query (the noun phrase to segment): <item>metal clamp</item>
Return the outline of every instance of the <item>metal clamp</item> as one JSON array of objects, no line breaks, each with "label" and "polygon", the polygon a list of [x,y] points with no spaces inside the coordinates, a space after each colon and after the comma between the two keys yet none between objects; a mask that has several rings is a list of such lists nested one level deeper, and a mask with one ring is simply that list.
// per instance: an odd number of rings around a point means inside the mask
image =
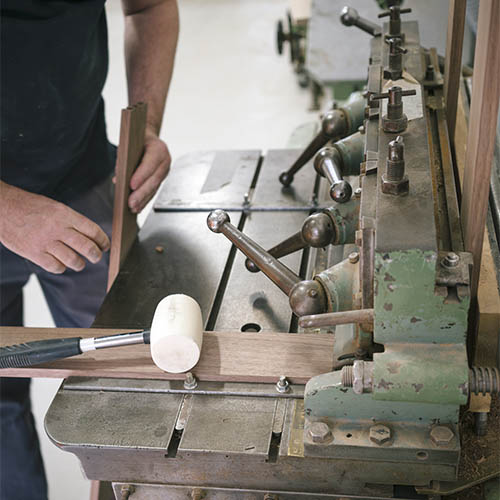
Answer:
[{"label": "metal clamp", "polygon": [[382,118],[382,125],[384,132],[391,133],[399,133],[406,130],[408,121],[407,117],[403,111],[403,97],[416,95],[416,89],[404,90],[399,86],[392,86],[386,93],[376,94],[371,94],[369,99],[374,100],[388,99],[387,112]]}]

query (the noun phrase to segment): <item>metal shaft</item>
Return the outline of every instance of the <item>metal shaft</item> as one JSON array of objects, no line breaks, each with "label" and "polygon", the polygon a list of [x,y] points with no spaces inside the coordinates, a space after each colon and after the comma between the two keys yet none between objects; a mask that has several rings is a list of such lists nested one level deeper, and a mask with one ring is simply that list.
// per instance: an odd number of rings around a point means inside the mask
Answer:
[{"label": "metal shaft", "polygon": [[207,221],[208,227],[214,232],[223,234],[240,250],[282,290],[288,296],[295,285],[300,282],[300,278],[287,267],[272,256],[263,248],[240,231],[230,223],[230,219],[227,213],[221,210],[215,210],[209,214]]},{"label": "metal shaft", "polygon": [[357,10],[351,7],[346,6],[342,9],[340,19],[342,23],[346,26],[355,26],[369,34],[373,36],[379,36],[381,33],[381,27],[378,25],[360,16]]},{"label": "metal shaft", "polygon": [[374,316],[374,309],[361,309],[359,310],[345,311],[304,316],[299,319],[299,326],[303,328],[316,328],[332,326],[344,324],[373,322]]},{"label": "metal shaft", "polygon": [[[332,243],[336,237],[336,229],[330,216],[324,212],[320,212],[308,216],[304,222],[301,230],[268,250],[268,253],[275,258],[280,258],[310,246],[314,248],[322,248]],[[259,268],[247,257],[245,264],[248,270],[252,272],[258,272]]]},{"label": "metal shaft", "polygon": [[[300,250],[308,246],[307,242],[303,239],[301,230],[285,240],[279,243],[267,251],[269,254],[277,259],[285,256]],[[259,272],[260,270],[250,258],[245,259],[245,265],[247,269],[251,272]]]},{"label": "metal shaft", "polygon": [[80,349],[82,353],[93,350],[139,344],[148,344],[150,332],[149,330],[144,330],[146,331],[127,333],[91,338],[85,338],[80,340]]},{"label": "metal shaft", "polygon": [[326,145],[329,140],[336,140],[345,136],[348,131],[348,121],[345,112],[339,109],[335,109],[326,113],[322,121],[321,129],[308,145],[290,168],[280,174],[279,179],[284,186],[288,186],[293,182],[294,176],[322,147]]}]

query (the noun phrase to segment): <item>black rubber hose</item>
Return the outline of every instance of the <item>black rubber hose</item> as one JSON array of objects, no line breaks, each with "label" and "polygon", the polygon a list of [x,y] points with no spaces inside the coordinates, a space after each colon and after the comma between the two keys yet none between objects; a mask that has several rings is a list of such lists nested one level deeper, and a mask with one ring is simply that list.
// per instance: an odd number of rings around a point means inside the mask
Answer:
[{"label": "black rubber hose", "polygon": [[54,339],[29,342],[12,346],[0,347],[0,368],[22,368],[55,360],[69,357],[81,354],[80,343],[81,337],[73,337],[75,338]]}]

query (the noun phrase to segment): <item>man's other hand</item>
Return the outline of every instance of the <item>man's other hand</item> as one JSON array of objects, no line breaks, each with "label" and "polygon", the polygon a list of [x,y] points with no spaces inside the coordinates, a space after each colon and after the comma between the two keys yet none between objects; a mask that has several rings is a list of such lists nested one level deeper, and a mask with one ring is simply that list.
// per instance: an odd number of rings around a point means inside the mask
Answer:
[{"label": "man's other hand", "polygon": [[65,205],[44,196],[31,193],[1,182],[0,187],[0,242],[11,251],[33,262],[49,272],[59,274],[69,268],[75,271],[80,271],[86,266],[83,257],[92,263],[97,263],[102,257],[102,253],[110,248],[110,242],[107,236],[99,226],[87,218]]},{"label": "man's other hand", "polygon": [[155,132],[150,129],[146,129],[145,142],[145,150],[141,162],[131,178],[130,185],[132,192],[128,200],[128,205],[133,213],[139,213],[152,198],[167,175],[170,168],[171,158],[167,145],[161,140]]}]

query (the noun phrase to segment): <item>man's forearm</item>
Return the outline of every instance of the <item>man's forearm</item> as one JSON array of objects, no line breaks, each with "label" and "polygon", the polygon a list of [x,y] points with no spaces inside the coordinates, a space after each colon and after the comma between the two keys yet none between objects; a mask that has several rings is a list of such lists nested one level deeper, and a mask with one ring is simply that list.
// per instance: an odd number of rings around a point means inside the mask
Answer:
[{"label": "man's forearm", "polygon": [[166,98],[172,74],[179,29],[178,9],[176,0],[123,0],[123,8],[125,16],[125,56],[127,76],[129,102],[133,104],[139,102],[148,102],[148,128],[158,134],[161,126]]}]

